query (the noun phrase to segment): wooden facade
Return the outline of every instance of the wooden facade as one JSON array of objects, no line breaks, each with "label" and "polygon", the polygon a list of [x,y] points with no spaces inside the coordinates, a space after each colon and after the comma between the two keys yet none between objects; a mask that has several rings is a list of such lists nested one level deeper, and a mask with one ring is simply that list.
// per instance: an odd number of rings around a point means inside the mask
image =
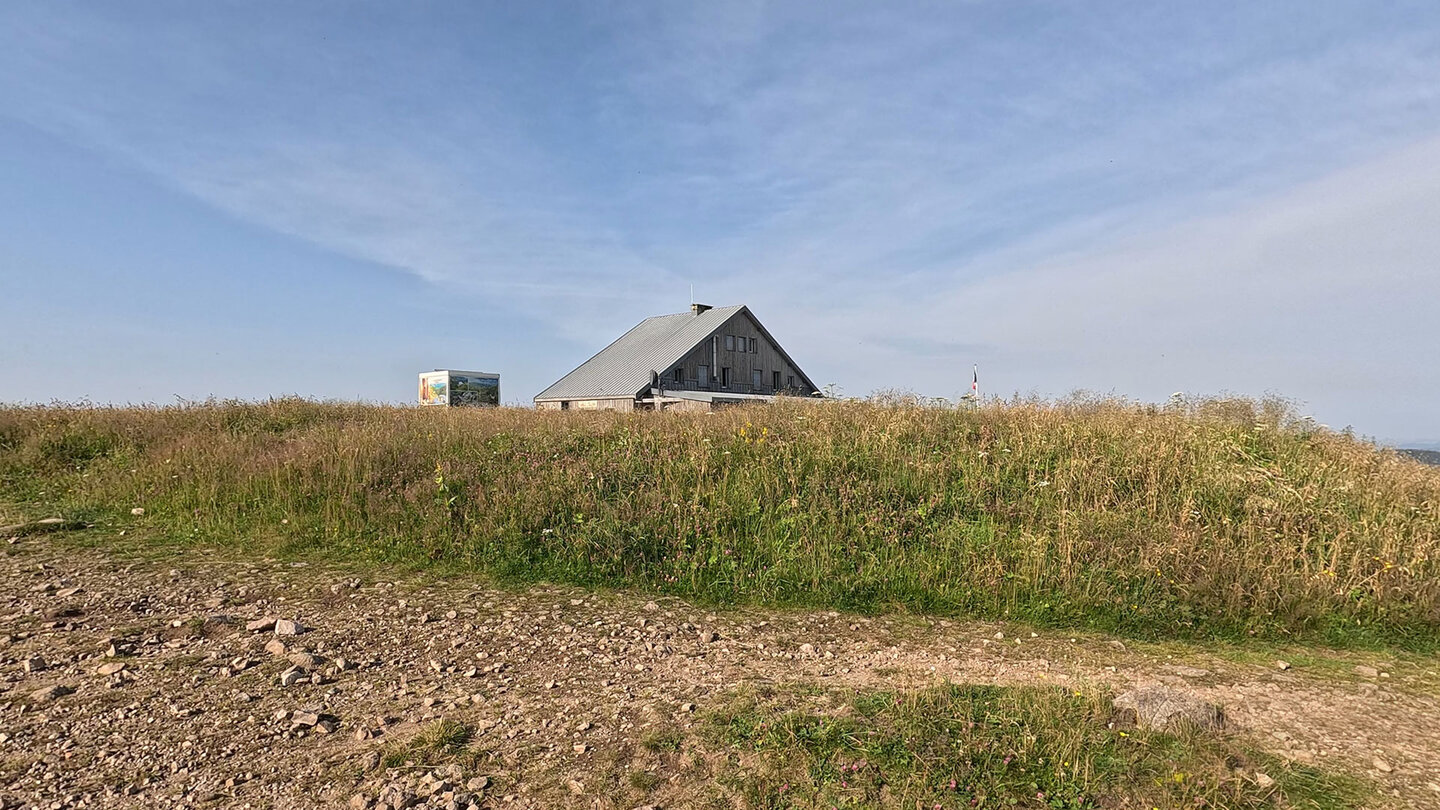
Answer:
[{"label": "wooden facade", "polygon": [[699,391],[742,394],[808,396],[816,392],[806,389],[805,378],[773,343],[748,310],[742,310],[732,316],[674,365],[660,372],[660,388],[664,391]]}]

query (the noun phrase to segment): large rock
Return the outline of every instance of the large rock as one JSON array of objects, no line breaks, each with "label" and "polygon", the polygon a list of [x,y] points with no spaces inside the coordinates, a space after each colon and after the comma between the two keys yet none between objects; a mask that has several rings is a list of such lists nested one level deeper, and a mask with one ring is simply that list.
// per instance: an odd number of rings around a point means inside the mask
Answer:
[{"label": "large rock", "polygon": [[1224,727],[1225,719],[1222,710],[1189,692],[1162,686],[1144,686],[1123,693],[1115,698],[1113,704],[1116,709],[1126,713],[1131,713],[1137,725],[1147,728],[1166,730],[1189,724],[1206,729],[1219,729]]}]

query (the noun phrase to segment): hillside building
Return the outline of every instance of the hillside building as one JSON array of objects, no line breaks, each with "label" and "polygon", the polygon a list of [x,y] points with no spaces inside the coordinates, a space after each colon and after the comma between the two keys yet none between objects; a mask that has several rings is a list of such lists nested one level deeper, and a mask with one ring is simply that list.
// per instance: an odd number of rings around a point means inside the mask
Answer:
[{"label": "hillside building", "polygon": [[731,404],[770,400],[779,395],[808,397],[820,394],[818,389],[746,306],[714,307],[694,303],[688,312],[647,318],[535,397],[536,408],[566,410],[707,410]]}]

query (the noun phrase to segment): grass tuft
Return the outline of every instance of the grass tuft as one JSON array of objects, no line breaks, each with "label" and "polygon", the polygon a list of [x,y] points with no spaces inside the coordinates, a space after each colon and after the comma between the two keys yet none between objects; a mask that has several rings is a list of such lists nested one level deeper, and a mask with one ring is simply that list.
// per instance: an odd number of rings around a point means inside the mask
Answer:
[{"label": "grass tuft", "polygon": [[463,760],[467,762],[474,758],[468,747],[473,737],[473,730],[467,725],[458,721],[442,718],[423,726],[416,734],[406,741],[387,744],[382,751],[382,764],[389,769],[407,766],[429,767]]}]

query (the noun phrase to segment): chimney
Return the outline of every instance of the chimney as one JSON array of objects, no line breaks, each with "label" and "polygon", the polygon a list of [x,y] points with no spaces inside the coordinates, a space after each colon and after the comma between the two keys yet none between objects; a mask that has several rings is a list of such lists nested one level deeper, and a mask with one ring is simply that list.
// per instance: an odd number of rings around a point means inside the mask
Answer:
[{"label": "chimney", "polygon": [[713,308],[709,305],[697,303],[691,303],[691,310],[694,315],[698,315]]}]

